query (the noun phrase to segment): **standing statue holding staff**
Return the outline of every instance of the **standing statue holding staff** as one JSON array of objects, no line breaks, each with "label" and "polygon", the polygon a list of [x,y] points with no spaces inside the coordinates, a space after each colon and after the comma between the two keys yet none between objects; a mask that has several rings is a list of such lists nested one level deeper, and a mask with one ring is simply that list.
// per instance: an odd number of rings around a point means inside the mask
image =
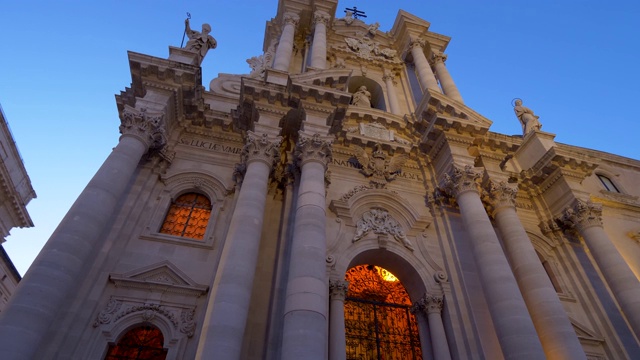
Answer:
[{"label": "standing statue holding staff", "polygon": [[[188,17],[185,20],[185,34],[189,39],[185,45],[185,49],[199,54],[200,62],[204,58],[209,49],[215,49],[217,46],[217,41],[209,34],[211,30],[210,25],[206,23],[202,25],[202,32],[199,32],[190,28],[190,14],[187,13]],[[183,39],[184,42],[184,36]]]}]

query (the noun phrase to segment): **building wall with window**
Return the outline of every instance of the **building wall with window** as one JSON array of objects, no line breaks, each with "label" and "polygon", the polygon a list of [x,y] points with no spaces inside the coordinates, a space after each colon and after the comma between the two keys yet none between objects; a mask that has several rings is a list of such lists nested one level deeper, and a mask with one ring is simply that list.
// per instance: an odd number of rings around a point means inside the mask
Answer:
[{"label": "building wall with window", "polygon": [[444,62],[449,37],[429,31],[429,23],[400,10],[393,27],[386,32],[351,15],[336,17],[337,1],[284,1],[266,27],[263,54],[249,60],[252,70],[248,75],[221,74],[203,88],[200,68],[206,36],[191,39],[184,48],[170,48],[169,59],[128,52],[133,83],[117,96],[122,138],[52,236],[7,307],[13,315],[0,318],[0,359],[157,359],[631,359],[640,352],[640,220],[640,161],[553,141],[556,135],[534,128],[521,136],[491,132],[491,121],[467,106]]}]

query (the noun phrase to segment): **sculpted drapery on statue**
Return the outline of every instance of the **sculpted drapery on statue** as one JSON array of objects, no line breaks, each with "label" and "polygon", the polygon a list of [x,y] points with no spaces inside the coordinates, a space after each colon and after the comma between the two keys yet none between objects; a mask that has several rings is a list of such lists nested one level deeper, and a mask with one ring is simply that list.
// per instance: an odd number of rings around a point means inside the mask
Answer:
[{"label": "sculpted drapery on statue", "polygon": [[202,33],[191,29],[190,26],[189,19],[185,19],[185,32],[189,39],[184,49],[198,53],[199,53],[201,61],[204,57],[209,49],[214,49],[217,47],[217,43],[215,39],[209,34],[211,30],[210,25],[206,23],[202,25]]},{"label": "sculpted drapery on statue", "polygon": [[536,116],[532,110],[522,105],[522,100],[518,99],[515,102],[514,111],[520,122],[522,126],[523,132],[523,136],[525,136],[529,133],[533,131],[539,131],[543,125],[539,121],[539,116]]},{"label": "sculpted drapery on statue", "polygon": [[371,106],[371,95],[366,86],[360,86],[357,91],[353,94],[352,105],[360,107],[370,108]]}]

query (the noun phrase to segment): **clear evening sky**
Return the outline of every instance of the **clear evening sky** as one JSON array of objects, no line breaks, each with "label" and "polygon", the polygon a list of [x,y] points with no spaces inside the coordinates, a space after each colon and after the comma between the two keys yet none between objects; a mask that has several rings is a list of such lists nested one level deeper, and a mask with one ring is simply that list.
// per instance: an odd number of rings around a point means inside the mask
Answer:
[{"label": "clear evening sky", "polygon": [[[130,84],[127,50],[164,58],[168,57],[168,46],[180,46],[186,13],[190,11],[192,28],[199,30],[203,22],[210,23],[219,48],[209,52],[203,64],[203,84],[208,89],[209,81],[219,73],[246,74],[250,69],[245,60],[262,53],[265,22],[276,15],[277,0],[207,1],[130,0],[126,1],[6,1],[0,3],[0,101],[38,197],[29,204],[28,210],[35,224],[34,228],[12,230],[4,246],[19,271],[23,274],[75,199],[118,141],[119,121],[114,96]],[[453,1],[404,0],[386,1],[349,0],[339,2],[337,17],[343,17],[343,8],[356,6],[367,13],[366,23],[380,22],[380,31],[389,31],[400,8],[432,23],[430,30],[450,37],[447,66],[467,105],[494,122],[491,131],[512,135],[522,131],[511,105],[512,98],[518,97],[539,116],[544,130],[558,135],[555,141],[640,159],[640,117],[635,113],[640,97],[640,6],[638,1],[553,0]]]}]

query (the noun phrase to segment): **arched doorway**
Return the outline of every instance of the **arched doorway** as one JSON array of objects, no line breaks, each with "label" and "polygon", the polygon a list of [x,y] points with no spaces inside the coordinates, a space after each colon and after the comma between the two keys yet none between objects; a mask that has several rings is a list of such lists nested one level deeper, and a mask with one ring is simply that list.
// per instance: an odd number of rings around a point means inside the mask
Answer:
[{"label": "arched doorway", "polygon": [[346,347],[348,360],[395,360],[422,359],[417,323],[414,315],[410,312],[411,302],[408,294],[401,282],[392,274],[384,268],[371,265],[359,265],[351,268],[346,272],[345,280],[349,282],[349,286],[344,305]]},{"label": "arched doorway", "polygon": [[149,325],[144,325],[133,328],[125,333],[116,344],[110,344],[105,360],[164,360],[167,355],[167,350],[163,348],[164,342],[164,338],[162,332],[156,327]]}]

